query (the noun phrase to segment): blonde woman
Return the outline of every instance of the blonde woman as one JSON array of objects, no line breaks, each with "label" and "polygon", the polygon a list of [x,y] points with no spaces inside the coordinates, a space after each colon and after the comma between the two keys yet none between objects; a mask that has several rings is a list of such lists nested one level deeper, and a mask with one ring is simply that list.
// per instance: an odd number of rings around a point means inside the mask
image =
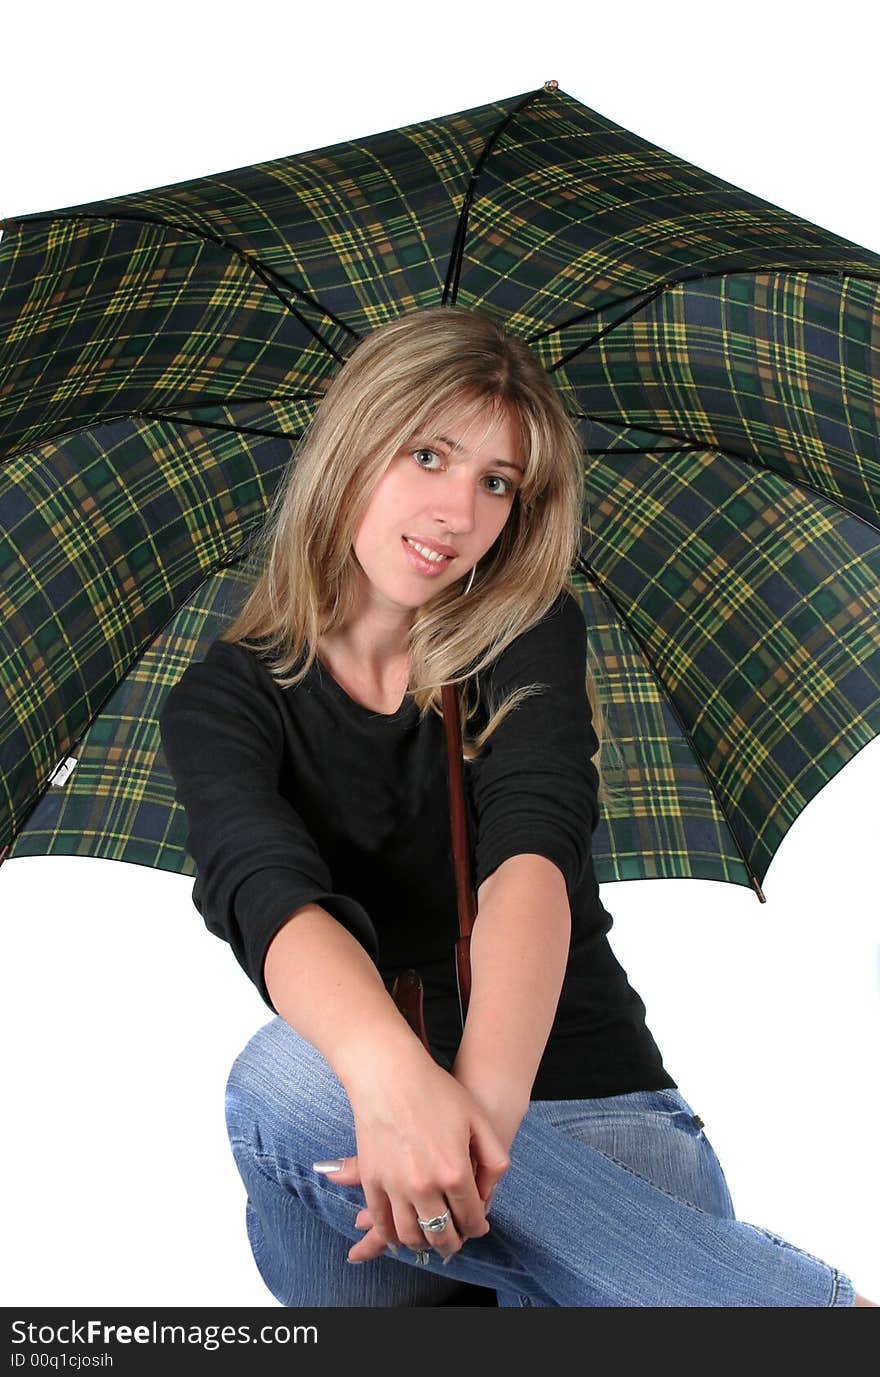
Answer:
[{"label": "blonde woman", "polygon": [[[459,1303],[480,1293],[504,1306],[819,1306],[864,1304],[846,1275],[761,1228],[736,1220],[722,1170],[699,1120],[664,1066],[639,998],[613,954],[590,858],[599,813],[601,716],[587,661],[587,630],[569,573],[580,546],[584,475],[580,440],[547,374],[527,348],[479,312],[441,306],[396,318],[361,341],[331,384],[255,546],[253,588],[236,619],[170,692],[161,718],[162,742],[187,818],[196,873],[193,900],[211,931],[226,940],[274,1015],[237,1057],[226,1086],[229,1142],[247,1191],[246,1226],[255,1261],[269,1290],[283,1306],[387,1306]],[[458,931],[440,689],[449,680],[459,684],[477,919],[471,943],[472,995],[464,1029],[460,1025],[453,952]],[[412,965],[423,975],[432,1059],[398,1011],[389,992],[397,972]]]}]

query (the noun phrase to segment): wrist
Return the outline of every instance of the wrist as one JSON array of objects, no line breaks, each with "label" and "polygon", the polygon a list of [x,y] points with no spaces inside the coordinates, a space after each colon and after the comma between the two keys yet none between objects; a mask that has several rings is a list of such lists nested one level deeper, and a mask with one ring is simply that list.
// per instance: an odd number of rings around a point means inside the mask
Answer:
[{"label": "wrist", "polygon": [[497,1084],[490,1084],[483,1081],[471,1083],[461,1075],[456,1078],[468,1092],[477,1106],[482,1110],[505,1151],[509,1153],[523,1119],[528,1111],[529,1100],[516,1093],[506,1094],[500,1093]]},{"label": "wrist", "polygon": [[361,1035],[337,1051],[333,1068],[343,1085],[351,1102],[372,1096],[376,1091],[401,1080],[408,1080],[429,1066],[437,1066],[419,1039],[403,1019],[390,1024],[382,1035],[367,1038]]},{"label": "wrist", "polygon": [[518,1113],[521,1119],[529,1108],[531,1086],[525,1085],[521,1079],[503,1075],[489,1067],[477,1065],[457,1056],[450,1073],[467,1089],[490,1116],[493,1112],[502,1111],[510,1118]]},{"label": "wrist", "polygon": [[479,1088],[487,1094],[494,1094],[510,1102],[518,1102],[528,1105],[532,1084],[523,1074],[523,1067],[514,1063],[509,1055],[492,1055],[498,1049],[478,1046],[475,1038],[468,1035],[471,1030],[466,1027],[458,1046],[453,1064],[453,1074],[462,1082],[475,1089]]}]

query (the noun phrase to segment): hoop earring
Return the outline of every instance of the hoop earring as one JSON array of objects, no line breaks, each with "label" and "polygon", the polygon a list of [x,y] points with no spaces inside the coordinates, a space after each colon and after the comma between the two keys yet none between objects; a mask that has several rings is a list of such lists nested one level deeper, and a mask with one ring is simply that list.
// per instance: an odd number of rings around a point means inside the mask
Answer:
[{"label": "hoop earring", "polygon": [[475,573],[476,565],[473,565],[471,571],[469,580],[467,585],[463,591],[462,596],[464,596],[468,594],[471,588],[473,581]]}]

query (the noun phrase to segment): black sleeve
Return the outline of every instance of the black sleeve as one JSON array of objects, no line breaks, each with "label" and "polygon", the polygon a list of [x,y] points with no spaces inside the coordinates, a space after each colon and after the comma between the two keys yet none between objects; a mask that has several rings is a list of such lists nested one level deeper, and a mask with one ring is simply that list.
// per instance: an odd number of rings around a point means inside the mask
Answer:
[{"label": "black sleeve", "polygon": [[557,864],[565,879],[570,901],[580,883],[591,854],[592,834],[598,821],[598,772],[591,758],[599,748],[586,687],[587,631],[580,604],[565,590],[538,624],[517,638],[498,658],[489,670],[492,704],[497,707],[515,687],[535,682],[546,686],[521,702],[493,733],[472,769],[474,803],[477,817],[474,888],[505,860],[519,853],[539,853]]},{"label": "black sleeve", "polygon": [[159,723],[162,746],[188,826],[186,848],[197,867],[192,899],[210,932],[229,942],[237,959],[274,1013],[263,973],[264,956],[273,937],[293,911],[311,901],[322,906],[359,940],[377,964],[378,940],[373,923],[361,905],[349,896],[332,893],[332,877],[301,817],[278,787],[283,755],[283,723],[266,674],[248,648],[217,640],[212,643],[203,661],[191,664],[166,696]]}]

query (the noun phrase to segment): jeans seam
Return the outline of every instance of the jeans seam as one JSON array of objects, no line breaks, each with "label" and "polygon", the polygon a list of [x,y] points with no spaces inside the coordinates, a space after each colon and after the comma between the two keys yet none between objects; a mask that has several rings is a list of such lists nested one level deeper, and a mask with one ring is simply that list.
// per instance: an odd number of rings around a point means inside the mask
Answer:
[{"label": "jeans seam", "polygon": [[587,1145],[631,1174],[678,1203],[696,1212],[704,1215],[713,1213],[693,1203],[678,1196],[636,1170],[629,1164],[622,1161],[609,1152],[590,1143]]},{"label": "jeans seam", "polygon": [[[257,1166],[263,1176],[273,1185],[282,1190],[286,1189],[276,1176],[279,1170],[278,1158],[270,1154],[253,1151],[246,1143],[236,1140],[241,1145],[247,1148],[248,1154]],[[356,1214],[366,1207],[332,1189],[332,1180],[328,1179],[321,1174],[316,1173],[315,1185],[326,1195],[347,1206]],[[266,1171],[263,1166],[264,1162],[270,1164],[272,1170]],[[295,1167],[283,1169],[299,1172],[301,1168]],[[301,1179],[306,1179],[304,1173]]]}]

